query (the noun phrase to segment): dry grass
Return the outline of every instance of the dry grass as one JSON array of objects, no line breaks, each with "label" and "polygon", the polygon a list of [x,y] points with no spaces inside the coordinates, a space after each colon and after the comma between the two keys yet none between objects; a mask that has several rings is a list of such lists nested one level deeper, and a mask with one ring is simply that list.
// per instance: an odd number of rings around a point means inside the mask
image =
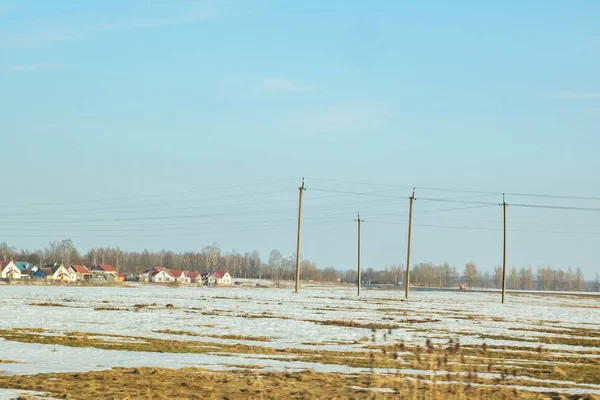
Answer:
[{"label": "dry grass", "polygon": [[[48,336],[22,329],[0,330],[0,337],[13,341],[75,347],[91,347],[110,350],[199,354],[208,353],[224,355],[237,354],[260,354],[274,360],[289,362],[298,361],[366,369],[387,368],[398,371],[412,370],[423,371],[442,371],[448,380],[466,385],[474,383],[505,386],[512,385],[546,387],[578,388],[577,384],[600,384],[600,358],[582,358],[574,359],[570,356],[586,353],[564,352],[564,356],[535,349],[493,346],[462,346],[457,342],[450,342],[443,346],[435,346],[429,340],[426,347],[409,346],[391,339],[384,343],[378,343],[374,332],[370,345],[365,347],[366,337],[359,340],[362,349],[355,352],[335,351],[319,349],[294,348],[278,349],[265,346],[254,346],[237,343],[233,344],[191,340],[167,340],[144,337],[130,337],[106,334],[99,336],[91,333],[73,332],[63,336],[55,335]],[[482,379],[476,375],[481,372],[496,374],[497,378]],[[565,381],[559,384],[543,381],[531,381],[526,378]],[[177,331],[162,331],[177,334],[182,333]],[[389,330],[384,336],[392,335]]]},{"label": "dry grass", "polygon": [[156,330],[153,332],[159,333],[177,335],[191,336],[200,337],[208,337],[213,338],[234,340],[247,341],[252,341],[267,342],[271,341],[271,338],[266,336],[248,336],[244,335],[222,334],[204,334],[186,331],[172,330],[166,329],[168,330]]},{"label": "dry grass", "polygon": [[41,302],[39,303],[31,303],[28,305],[32,306],[51,307],[67,307],[64,305],[59,303],[45,302]]},{"label": "dry grass", "polygon": [[[427,383],[409,380],[401,376],[364,374],[360,375],[345,375],[307,371],[292,373],[264,373],[254,370],[214,372],[193,368],[176,369],[147,368],[118,368],[102,371],[79,373],[58,373],[23,376],[0,377],[0,387],[22,390],[33,390],[46,393],[56,398],[89,399],[227,399],[347,399],[470,399],[538,399],[559,398],[547,395],[530,393],[490,386]],[[387,389],[387,394],[368,389]]]},{"label": "dry grass", "polygon": [[376,330],[380,329],[382,330],[393,329],[397,329],[401,327],[396,324],[390,324],[368,323],[360,323],[355,321],[349,320],[304,320],[307,322],[311,322],[322,325],[335,326],[366,329]]}]

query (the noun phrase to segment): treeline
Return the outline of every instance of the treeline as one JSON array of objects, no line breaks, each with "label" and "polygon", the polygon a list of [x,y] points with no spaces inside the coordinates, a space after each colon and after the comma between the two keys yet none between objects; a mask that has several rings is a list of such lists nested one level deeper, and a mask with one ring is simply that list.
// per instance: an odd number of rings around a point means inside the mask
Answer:
[{"label": "treeline", "polygon": [[[111,264],[120,272],[139,274],[152,267],[160,267],[206,273],[218,270],[227,270],[236,278],[283,280],[293,281],[295,277],[296,259],[295,253],[285,257],[279,250],[272,250],[267,260],[263,260],[257,250],[241,253],[235,250],[223,252],[217,242],[206,246],[200,251],[190,251],[179,253],[164,249],[159,251],[124,251],[117,247],[102,247],[94,248],[83,254],[76,249],[72,240],[68,239],[60,241],[52,241],[44,248],[33,251],[19,250],[5,242],[0,242],[0,261],[25,261],[38,265],[61,263],[67,265],[81,264],[86,265]],[[411,285],[427,287],[455,288],[463,284],[470,288],[502,288],[502,267],[495,266],[492,271],[479,269],[474,262],[468,262],[461,271],[447,263],[439,265],[428,263],[415,264],[411,269]],[[512,268],[507,274],[507,288],[517,290],[538,290],[567,291],[600,290],[600,276],[596,275],[596,281],[587,288],[581,268],[563,270],[549,267],[541,267],[534,270],[529,267],[520,269]],[[320,269],[315,262],[308,260],[301,260],[301,279],[307,281],[356,283],[358,271],[354,268],[341,272],[332,267]],[[403,265],[392,265],[380,270],[369,268],[362,270],[362,282],[374,284],[397,285],[404,281],[405,269]]]},{"label": "treeline", "polygon": [[[464,284],[470,288],[502,288],[503,271],[501,266],[495,266],[491,272],[487,270],[481,271],[474,263],[470,262],[465,265],[463,272],[459,273],[454,266],[448,264],[436,265],[429,263],[415,265],[411,270],[411,285],[442,288],[455,287]],[[574,269],[570,266],[566,271],[558,268],[540,267],[535,270],[531,267],[518,269],[512,268],[507,273],[507,288],[514,290],[570,291],[582,291],[589,289],[600,291],[600,276],[596,274],[596,279],[591,287],[586,287],[585,278],[581,268]]]},{"label": "treeline", "polygon": [[[33,251],[19,250],[5,242],[0,243],[0,260],[7,261],[25,261],[41,266],[55,263],[69,265],[81,264],[86,265],[111,264],[120,272],[125,272],[139,274],[152,267],[161,267],[179,270],[186,270],[206,273],[218,270],[227,270],[236,278],[270,279],[275,280],[295,280],[296,259],[295,254],[285,257],[277,250],[270,251],[268,260],[263,261],[256,250],[243,253],[233,250],[229,252],[223,252],[217,242],[206,246],[200,251],[190,251],[179,253],[164,249],[159,251],[151,252],[147,250],[141,251],[124,251],[117,247],[102,247],[94,248],[85,253],[80,253],[74,245],[73,240],[67,239],[60,241],[52,241],[44,248]],[[309,260],[302,260],[302,279],[323,282],[334,282],[340,279],[340,274],[332,267],[319,269],[315,263]]]}]

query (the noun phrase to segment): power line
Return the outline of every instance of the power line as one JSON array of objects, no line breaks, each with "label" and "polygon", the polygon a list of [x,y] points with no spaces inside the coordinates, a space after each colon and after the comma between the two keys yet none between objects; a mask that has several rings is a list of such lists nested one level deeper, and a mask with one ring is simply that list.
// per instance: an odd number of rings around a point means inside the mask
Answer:
[{"label": "power line", "polygon": [[89,200],[81,200],[65,202],[42,203],[32,204],[22,204],[0,205],[1,208],[20,207],[47,206],[57,205],[76,204],[91,203],[96,202],[144,198],[186,194],[222,190],[227,190],[237,188],[248,187],[293,181],[299,178],[290,178],[288,179],[284,179],[251,183],[247,184],[232,185],[212,188],[199,189],[184,191],[142,195],[95,199]]},{"label": "power line", "polygon": [[[75,239],[88,238],[124,238],[147,237],[179,236],[186,235],[224,234],[229,234],[249,232],[288,229],[293,229],[293,225],[288,224],[284,225],[275,225],[264,228],[258,227],[248,227],[244,229],[228,230],[205,231],[189,232],[163,233],[134,235],[98,235],[76,236],[68,235]],[[44,238],[63,237],[66,235],[36,235],[14,234],[3,235],[9,237],[21,237]],[[320,226],[327,226],[332,225],[335,223],[327,223]]]},{"label": "power line", "polygon": [[385,184],[368,182],[362,182],[342,180],[319,178],[318,178],[311,177],[306,179],[312,180],[328,182],[342,183],[346,184],[357,185],[382,186],[383,187],[392,187],[400,189],[412,189],[412,186],[401,186],[389,184]]},{"label": "power line", "polygon": [[600,208],[590,208],[582,207],[564,206],[547,205],[529,204],[515,204],[511,203],[510,206],[514,207],[535,208],[554,209],[565,210],[584,211],[599,212]]},{"label": "power line", "polygon": [[494,206],[499,204],[497,203],[491,202],[473,201],[460,199],[456,199],[424,198],[419,198],[417,199],[421,201],[442,202],[457,203],[466,204],[483,205]]},{"label": "power line", "polygon": [[[119,208],[138,208],[148,206],[158,206],[163,205],[167,206],[179,203],[192,203],[206,201],[257,196],[291,192],[291,189],[287,189],[283,190],[278,190],[237,194],[217,196],[194,199],[189,199],[177,200],[169,202],[149,203],[144,204],[118,205],[95,208],[77,209],[40,211],[24,213],[20,213],[0,214],[0,217],[17,217],[35,215],[50,215],[69,214],[102,213],[118,211]],[[164,209],[148,210],[124,210],[122,211],[133,212],[170,211],[174,210]],[[253,204],[262,204],[269,201],[263,201],[263,202]],[[182,208],[185,209],[196,209],[194,208]],[[205,207],[212,207],[210,206],[202,206]]]},{"label": "power line", "polygon": [[[533,197],[559,199],[566,199],[590,201],[600,201],[600,197],[596,196],[582,196],[560,195],[534,193],[520,192],[494,191],[471,190],[451,188],[429,187],[423,186],[423,187],[416,185],[416,191],[433,191],[448,192],[500,196],[504,194],[508,196]],[[365,185],[380,186],[393,187],[401,189],[412,189],[414,186],[405,186],[372,182],[362,182],[354,181],[319,178],[312,177],[311,180],[342,183],[357,185]]]},{"label": "power line", "polygon": [[600,201],[600,197],[573,196],[559,195],[537,194],[525,193],[521,193],[507,192],[506,195],[515,196],[532,197],[559,199],[583,200],[588,201]]},{"label": "power line", "polygon": [[312,191],[329,192],[333,193],[348,194],[356,195],[369,196],[380,197],[391,198],[402,199],[406,198],[408,201],[408,197],[399,196],[387,195],[377,194],[377,192],[357,192],[343,191],[326,189],[316,188],[309,188],[311,187],[307,188]]},{"label": "power line", "polygon": [[466,210],[473,209],[486,208],[494,206],[496,206],[496,204],[492,204],[494,205],[480,205],[463,207],[447,208],[443,209],[423,210],[419,210],[415,211],[415,214],[427,213],[432,212],[446,212],[451,211]]},{"label": "power line", "polygon": [[[510,229],[509,232],[532,233],[540,233],[563,234],[592,235],[600,235],[600,232],[565,231],[541,230],[530,230]],[[482,231],[504,231],[500,228],[489,228],[477,227],[457,226],[445,225],[423,224],[413,224],[413,226],[426,227],[437,228],[456,229],[460,229]],[[398,222],[382,221],[375,221],[369,220],[370,223],[388,224],[397,225],[407,225],[407,223]]]}]

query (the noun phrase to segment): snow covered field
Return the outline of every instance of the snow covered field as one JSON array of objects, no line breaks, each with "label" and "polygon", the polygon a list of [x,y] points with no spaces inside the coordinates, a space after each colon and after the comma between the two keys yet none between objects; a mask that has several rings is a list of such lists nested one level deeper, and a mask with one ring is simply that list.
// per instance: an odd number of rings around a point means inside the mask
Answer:
[{"label": "snow covered field", "polygon": [[[402,363],[402,353],[397,366],[388,363],[365,365],[352,358],[363,359],[367,353],[403,345],[407,353],[429,348],[444,348],[450,343],[460,342],[461,349],[471,350],[460,362],[481,367],[477,372],[483,380],[501,379],[506,369],[512,371],[505,385],[524,387],[531,391],[548,390],[555,392],[600,394],[600,377],[593,378],[593,374],[600,369],[600,298],[569,296],[554,297],[540,294],[511,294],[506,305],[500,304],[499,293],[441,292],[413,292],[409,301],[404,301],[401,291],[365,290],[359,299],[352,288],[332,287],[304,287],[298,295],[289,289],[160,287],[156,286],[106,287],[28,286],[8,285],[0,288],[0,360],[15,362],[0,364],[4,375],[101,370],[117,366],[130,367],[149,366],[175,368],[194,366],[211,369],[226,369],[258,366],[275,371],[312,369],[316,371],[349,373],[373,371],[430,377],[431,371],[408,361]],[[215,351],[190,352],[161,349],[167,341],[202,341],[204,347],[214,346]],[[114,346],[150,342],[154,348],[119,350]],[[592,367],[591,378],[578,380],[574,367]],[[70,336],[79,340],[76,345],[52,341],[52,337]],[[317,358],[318,353],[335,355],[335,362]],[[251,351],[225,345],[246,344]],[[448,368],[436,368],[436,374],[448,373]],[[508,354],[498,361],[491,355],[503,353]],[[340,362],[339,353],[344,353],[349,362]],[[486,358],[477,355],[482,347]],[[46,338],[37,342],[36,335]],[[541,366],[550,371],[544,375]]]}]

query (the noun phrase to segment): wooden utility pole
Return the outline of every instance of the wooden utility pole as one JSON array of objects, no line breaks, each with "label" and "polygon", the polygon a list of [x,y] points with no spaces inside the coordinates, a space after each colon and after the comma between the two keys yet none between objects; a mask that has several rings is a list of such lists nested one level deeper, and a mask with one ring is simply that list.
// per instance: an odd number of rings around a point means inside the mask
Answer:
[{"label": "wooden utility pole", "polygon": [[297,254],[296,265],[296,274],[295,289],[295,293],[299,293],[300,277],[300,273],[301,257],[300,253],[301,237],[302,212],[302,204],[303,192],[306,190],[304,186],[304,178],[302,178],[302,184],[299,188],[299,204],[298,219],[297,242],[297,249],[296,256]]},{"label": "wooden utility pole", "polygon": [[505,302],[506,292],[506,267],[507,245],[507,204],[505,201],[505,196],[503,193],[503,201],[502,205],[503,209],[503,237],[504,235],[503,244],[503,271],[502,292],[502,304],[506,303]]},{"label": "wooden utility pole", "polygon": [[361,286],[362,281],[361,266],[361,223],[365,221],[360,220],[360,215],[358,212],[356,221],[358,225],[358,264],[357,262],[358,274],[357,281],[358,283],[357,288],[357,292],[358,296],[360,296]]},{"label": "wooden utility pole", "polygon": [[406,269],[405,292],[405,298],[408,299],[410,282],[410,261],[411,245],[412,225],[412,221],[413,203],[415,199],[415,188],[413,188],[413,192],[410,198],[409,218],[408,231],[407,257]]}]

